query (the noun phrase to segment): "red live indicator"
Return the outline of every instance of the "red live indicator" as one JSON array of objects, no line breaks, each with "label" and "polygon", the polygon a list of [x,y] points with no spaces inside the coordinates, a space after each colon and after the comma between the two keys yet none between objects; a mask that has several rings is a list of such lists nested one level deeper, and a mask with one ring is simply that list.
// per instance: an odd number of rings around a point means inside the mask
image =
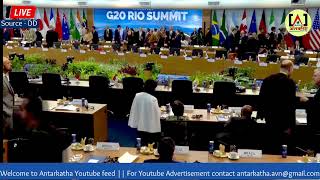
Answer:
[{"label": "red live indicator", "polygon": [[34,6],[12,6],[10,12],[10,18],[13,19],[18,19],[16,18],[23,19],[31,19],[35,17],[36,9],[36,7]]}]

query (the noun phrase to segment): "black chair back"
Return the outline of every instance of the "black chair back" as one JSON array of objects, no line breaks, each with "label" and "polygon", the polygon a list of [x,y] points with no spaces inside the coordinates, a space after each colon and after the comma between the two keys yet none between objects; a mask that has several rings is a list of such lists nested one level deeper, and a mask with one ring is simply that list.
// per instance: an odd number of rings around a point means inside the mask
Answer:
[{"label": "black chair back", "polygon": [[90,98],[90,102],[99,103],[107,103],[107,99],[109,87],[110,82],[108,78],[103,76],[90,76],[89,79]]},{"label": "black chair back", "polygon": [[42,90],[42,98],[45,99],[55,100],[63,97],[63,93],[61,81],[61,78],[59,74],[51,73],[43,73],[42,76],[43,89]]},{"label": "black chair back", "polygon": [[303,55],[299,55],[295,56],[295,64],[298,65],[302,64],[307,65],[309,61],[309,57],[307,57]]},{"label": "black chair back", "polygon": [[192,85],[192,81],[188,80],[174,80],[172,83],[172,95],[173,101],[175,100],[179,100],[183,102],[184,103],[188,103],[192,100],[191,96],[192,98],[193,89]]},{"label": "black chair back", "polygon": [[54,47],[55,48],[60,49],[61,47],[61,42],[55,42],[53,43]]},{"label": "black chair back", "polygon": [[278,62],[280,60],[280,56],[275,54],[271,54],[267,56],[267,60],[265,60],[269,63],[270,62]]},{"label": "black chair back", "polygon": [[135,95],[137,93],[142,91],[143,89],[143,80],[141,78],[133,77],[125,77],[127,78],[123,78],[122,81],[123,85],[123,89],[125,93],[133,94]]},{"label": "black chair back", "polygon": [[232,103],[234,99],[236,91],[236,86],[234,82],[219,81],[214,83],[213,96],[213,104],[214,106],[221,105],[232,105]]},{"label": "black chair back", "polygon": [[22,96],[27,95],[29,88],[29,83],[27,75],[25,72],[10,72],[9,75],[10,83],[13,88],[15,93]]},{"label": "black chair back", "polygon": [[242,60],[249,60],[251,58],[252,61],[255,61],[257,56],[258,55],[254,52],[245,52],[243,56],[242,55]]},{"label": "black chair back", "polygon": [[36,47],[41,47],[42,43],[42,41],[36,41]]},{"label": "black chair back", "polygon": [[224,56],[227,60],[228,54],[227,56],[227,51],[225,50],[217,50],[216,53],[215,57],[218,58],[222,58],[223,56],[224,54]]},{"label": "black chair back", "polygon": [[94,50],[98,50],[99,46],[98,44],[91,44],[91,49]]}]

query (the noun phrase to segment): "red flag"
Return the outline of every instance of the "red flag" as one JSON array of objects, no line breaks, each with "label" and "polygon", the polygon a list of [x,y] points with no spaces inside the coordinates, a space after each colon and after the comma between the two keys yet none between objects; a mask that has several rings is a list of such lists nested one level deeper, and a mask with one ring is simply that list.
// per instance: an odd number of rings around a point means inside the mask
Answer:
[{"label": "red flag", "polygon": [[308,33],[302,37],[302,44],[305,50],[312,49],[311,45],[310,44],[311,38],[310,37],[310,33]]},{"label": "red flag", "polygon": [[244,9],[243,15],[240,27],[240,33],[242,31],[247,32],[247,28],[246,15],[246,10]]},{"label": "red flag", "polygon": [[267,31],[266,24],[265,15],[265,11],[263,9],[262,17],[259,25],[259,29],[260,33],[263,28],[265,34]]},{"label": "red flag", "polygon": [[284,40],[288,48],[295,46],[294,45],[293,39],[292,38],[290,34],[286,34],[284,37]]},{"label": "red flag", "polygon": [[56,26],[55,30],[58,34],[58,38],[61,39],[62,39],[62,24],[60,18],[59,11],[57,8]]},{"label": "red flag", "polygon": [[48,28],[49,26],[49,22],[47,16],[46,10],[44,7],[44,14],[43,18],[45,23]]}]

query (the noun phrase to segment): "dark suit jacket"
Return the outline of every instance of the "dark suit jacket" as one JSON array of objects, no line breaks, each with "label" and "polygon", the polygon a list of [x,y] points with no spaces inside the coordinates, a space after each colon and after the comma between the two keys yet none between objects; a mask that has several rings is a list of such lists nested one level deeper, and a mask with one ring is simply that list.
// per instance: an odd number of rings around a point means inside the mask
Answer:
[{"label": "dark suit jacket", "polygon": [[36,41],[41,41],[42,42],[43,37],[41,33],[38,31],[34,32],[36,33]]},{"label": "dark suit jacket", "polygon": [[169,47],[173,47],[174,45],[175,38],[176,34],[175,31],[172,31],[171,35],[170,36],[170,31],[167,31],[167,39],[168,45]]},{"label": "dark suit jacket", "polygon": [[192,32],[190,37],[191,39],[191,45],[197,45],[198,44],[197,39],[197,35],[198,37],[197,32]]},{"label": "dark suit jacket", "polygon": [[266,122],[268,126],[274,131],[279,131],[283,132],[289,128],[293,128],[296,123],[295,111],[296,107],[296,86],[295,82],[286,75],[282,73],[278,73],[270,76],[264,79],[260,92],[259,99],[260,102],[258,114],[259,117],[265,117]]},{"label": "dark suit jacket", "polygon": [[207,32],[207,34],[205,36],[205,45],[210,46],[212,46],[212,40],[213,42],[212,35],[211,31]]},{"label": "dark suit jacket", "polygon": [[320,132],[320,88],[319,88],[316,94],[313,99],[309,99],[309,100],[307,103],[307,109],[306,107],[307,113],[307,118],[308,126],[312,131],[313,132]]},{"label": "dark suit jacket", "polygon": [[92,44],[98,44],[99,42],[99,38],[98,33],[96,30],[93,34]]},{"label": "dark suit jacket", "polygon": [[112,41],[113,34],[112,29],[108,29],[107,31],[107,28],[104,32],[104,40],[107,41]]},{"label": "dark suit jacket", "polygon": [[179,34],[180,35],[176,35],[175,38],[172,43],[173,43],[173,46],[171,47],[176,48],[181,48],[181,35]]},{"label": "dark suit jacket", "polygon": [[237,47],[239,42],[240,41],[236,42],[236,37],[232,34],[231,34],[227,37],[226,42],[226,49],[228,50],[232,49],[230,50],[235,51],[235,47]]},{"label": "dark suit jacket", "polygon": [[258,44],[258,40],[257,40],[254,38],[249,38],[247,42],[247,46],[246,51],[249,52],[253,52],[258,53],[259,48]]},{"label": "dark suit jacket", "polygon": [[120,33],[118,29],[117,30],[116,28],[115,33],[114,39],[115,43],[120,44],[121,44],[121,38]]},{"label": "dark suit jacket", "polygon": [[8,128],[13,128],[13,116],[14,98],[14,91],[7,78],[3,77],[3,113],[3,119],[2,119],[4,124],[2,124]]},{"label": "dark suit jacket", "polygon": [[145,160],[144,163],[177,163],[177,162],[172,160],[170,161],[165,161],[158,159],[148,159],[150,160]]},{"label": "dark suit jacket", "polygon": [[50,30],[48,31],[47,32],[46,37],[46,41],[48,45],[48,47],[52,47],[54,42],[58,42],[58,33],[56,31]]},{"label": "dark suit jacket", "polygon": [[143,32],[142,30],[141,37],[139,31],[135,31],[137,32],[134,32],[135,44],[136,42],[139,47],[143,47],[144,46],[145,38],[146,34],[144,30]]}]

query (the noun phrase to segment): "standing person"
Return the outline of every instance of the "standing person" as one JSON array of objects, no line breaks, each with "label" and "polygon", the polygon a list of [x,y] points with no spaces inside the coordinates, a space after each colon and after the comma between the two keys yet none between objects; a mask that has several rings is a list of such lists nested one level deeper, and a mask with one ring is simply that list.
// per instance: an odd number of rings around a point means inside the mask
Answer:
[{"label": "standing person", "polygon": [[237,30],[236,28],[232,28],[232,32],[229,35],[226,40],[226,49],[231,52],[236,52],[234,51],[238,49],[238,45],[239,41],[237,41],[236,36]]},{"label": "standing person", "polygon": [[176,53],[178,57],[179,55],[180,57],[181,42],[182,38],[181,36],[181,32],[178,30],[177,29],[175,35],[176,33],[176,35],[172,43],[173,43],[172,46],[171,51],[170,49],[171,54],[172,54]]},{"label": "standing person", "polygon": [[93,35],[92,40],[92,44],[98,44],[99,42],[99,36],[97,30],[96,32],[96,27],[94,26],[92,26],[92,37]]},{"label": "standing person", "polygon": [[39,32],[39,28],[38,27],[35,33],[36,33],[36,42],[41,42],[42,43],[43,36],[42,35],[40,31]]},{"label": "standing person", "polygon": [[50,28],[47,32],[46,37],[47,46],[49,47],[53,47],[53,43],[56,42],[58,42],[58,33],[55,31],[54,30],[53,26],[50,26]]},{"label": "standing person", "polygon": [[12,87],[9,82],[9,72],[12,71],[12,67],[11,62],[8,57],[3,57],[3,118],[2,120],[4,137],[6,137],[8,136],[8,132],[13,128],[13,116],[14,98],[14,91]]},{"label": "standing person", "polygon": [[213,41],[212,43],[213,40],[212,37],[212,33],[210,28],[207,28],[206,34],[205,37],[205,45],[208,46],[212,46]]},{"label": "standing person", "polygon": [[27,41],[26,47],[27,46],[29,45],[27,44],[32,45],[33,45],[36,40],[36,34],[34,30],[32,29],[24,29],[23,34],[23,41]]},{"label": "standing person", "polygon": [[89,28],[86,28],[86,32],[83,38],[83,44],[87,45],[92,43],[93,37],[92,32],[90,32]]},{"label": "standing person", "polygon": [[140,27],[139,31],[135,33],[137,34],[135,35],[136,39],[136,42],[138,46],[139,47],[143,47],[144,46],[145,38],[146,35],[144,30]]},{"label": "standing person", "polygon": [[289,60],[285,60],[281,62],[281,67],[280,72],[272,75],[264,79],[260,92],[259,96],[260,100],[260,105],[258,113],[259,117],[265,118],[268,133],[266,137],[269,140],[268,145],[269,151],[280,152],[281,145],[290,143],[295,126],[296,122],[295,112],[296,106],[296,84],[290,77],[293,71],[293,62]]},{"label": "standing person", "polygon": [[238,50],[238,57],[241,59],[243,59],[243,56],[246,51],[247,51],[248,37],[246,34],[246,32],[242,30],[240,33],[239,47]]},{"label": "standing person", "polygon": [[122,41],[121,37],[122,37],[120,33],[121,33],[121,27],[122,26],[118,25],[116,31],[115,29],[115,34],[114,39],[115,43],[119,45],[119,47]]},{"label": "standing person", "polygon": [[106,26],[106,28],[104,32],[104,40],[107,41],[112,41],[113,35],[112,29],[109,28],[109,26]]},{"label": "standing person", "polygon": [[141,138],[143,146],[145,145],[158,142],[158,138],[160,137],[161,127],[160,122],[160,118],[161,114],[157,98],[153,96],[155,89],[157,86],[157,82],[153,80],[146,80],[144,87],[144,92],[138,93],[136,94],[131,107],[130,115],[128,125],[132,128],[137,128],[138,132],[138,136]]},{"label": "standing person", "polygon": [[168,32],[167,31],[167,35],[168,41],[167,39],[168,44],[167,42],[169,48],[172,48],[174,43],[173,42],[175,38],[176,34],[175,31],[174,31],[172,26],[170,26],[170,28]]},{"label": "standing person", "polygon": [[198,44],[197,40],[198,32],[197,34],[197,30],[195,27],[194,30],[191,34],[191,38],[190,36],[191,40],[191,45],[197,45]]},{"label": "standing person", "polygon": [[276,27],[272,27],[271,30],[271,32],[269,34],[269,38],[270,48],[272,49],[276,49],[277,47],[277,37],[278,39],[276,32]]},{"label": "standing person", "polygon": [[249,34],[247,43],[246,52],[253,52],[257,54],[259,50],[258,43],[258,41],[256,37],[256,33],[251,33],[253,34]]},{"label": "standing person", "polygon": [[198,34],[197,39],[198,45],[203,45],[204,43],[204,34],[203,36],[202,28],[199,28],[198,30]]},{"label": "standing person", "polygon": [[87,28],[85,23],[82,23],[82,25],[80,33],[81,38],[79,39],[81,39],[81,43],[85,43],[83,41],[83,39],[87,31]]},{"label": "standing person", "polygon": [[133,29],[129,29],[127,33],[127,38],[128,42],[127,47],[128,49],[126,50],[131,51],[132,48],[135,40],[134,39],[134,30]]}]

